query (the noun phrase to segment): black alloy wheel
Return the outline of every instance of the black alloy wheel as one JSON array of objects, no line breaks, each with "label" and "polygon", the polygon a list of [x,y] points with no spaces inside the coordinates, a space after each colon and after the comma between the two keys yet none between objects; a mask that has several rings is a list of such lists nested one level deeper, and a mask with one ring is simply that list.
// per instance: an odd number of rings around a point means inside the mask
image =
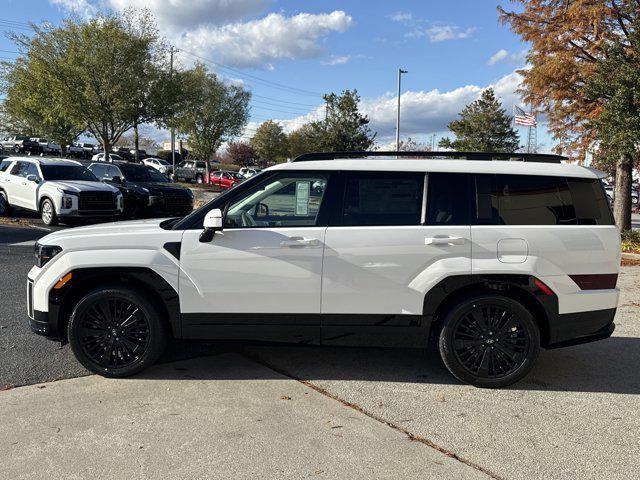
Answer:
[{"label": "black alloy wheel", "polygon": [[144,296],[133,290],[118,288],[102,288],[87,295],[77,304],[71,316],[68,328],[69,341],[76,357],[85,367],[94,372],[108,377],[125,377],[139,372],[155,362],[164,349],[167,337],[165,321],[157,310]]},{"label": "black alloy wheel", "polygon": [[447,316],[440,337],[439,345],[442,358],[448,369],[460,380],[481,387],[501,387],[509,385],[523,378],[532,367],[539,352],[540,337],[538,328],[531,314],[519,303],[509,298],[500,296],[479,296],[463,302],[454,307]]}]

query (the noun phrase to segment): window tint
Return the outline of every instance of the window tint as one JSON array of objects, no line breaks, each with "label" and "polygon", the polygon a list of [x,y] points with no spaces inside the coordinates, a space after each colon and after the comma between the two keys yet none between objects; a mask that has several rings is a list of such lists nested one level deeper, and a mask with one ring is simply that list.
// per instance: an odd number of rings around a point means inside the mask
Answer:
[{"label": "window tint", "polygon": [[567,183],[565,179],[561,177],[518,175],[497,175],[497,193],[492,197],[498,201],[499,224],[510,225],[554,225],[575,223],[575,216]]},{"label": "window tint", "polygon": [[611,212],[604,192],[598,180],[543,176],[515,175],[475,175],[476,203],[476,215],[478,224],[529,225],[565,225],[586,224],[613,225]]},{"label": "window tint", "polygon": [[83,166],[79,165],[41,165],[41,169],[45,180],[67,180],[90,181],[98,181],[95,175],[89,170]]},{"label": "window tint", "polygon": [[428,173],[428,187],[426,219],[426,225],[467,225],[470,223],[469,216],[469,198],[468,194],[469,186],[469,176],[465,174],[437,173]]},{"label": "window tint", "polygon": [[315,226],[328,180],[326,175],[311,173],[307,174],[283,174],[259,184],[253,188],[245,191],[239,198],[235,198],[230,204],[225,219],[227,227],[236,228]]},{"label": "window tint", "polygon": [[575,211],[576,223],[583,225],[613,225],[614,221],[612,213],[603,187],[600,180],[592,179],[568,178],[567,180]]},{"label": "window tint", "polygon": [[424,174],[418,173],[361,173],[351,172],[348,177],[345,194],[342,224],[350,226],[405,225],[421,225],[423,192],[424,188]]}]

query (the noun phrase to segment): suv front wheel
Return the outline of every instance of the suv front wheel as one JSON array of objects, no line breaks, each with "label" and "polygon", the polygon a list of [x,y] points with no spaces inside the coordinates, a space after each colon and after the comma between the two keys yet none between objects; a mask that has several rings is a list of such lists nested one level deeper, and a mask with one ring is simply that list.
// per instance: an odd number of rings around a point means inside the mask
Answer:
[{"label": "suv front wheel", "polygon": [[44,224],[50,226],[54,226],[58,224],[58,219],[53,202],[47,198],[42,201],[40,210],[41,218]]},{"label": "suv front wheel", "polygon": [[73,309],[68,325],[68,339],[75,356],[83,366],[95,373],[108,377],[126,377],[140,372],[154,363],[160,357],[166,345],[168,336],[166,323],[162,315],[147,298],[136,290],[118,287],[102,287],[84,296]]},{"label": "suv front wheel", "polygon": [[540,345],[540,334],[534,318],[522,304],[510,298],[497,295],[480,295],[465,300],[451,308],[444,319],[444,324],[439,336],[439,348],[442,359],[451,373],[460,380],[478,387],[498,388],[510,385],[523,378],[531,369],[539,353]]}]

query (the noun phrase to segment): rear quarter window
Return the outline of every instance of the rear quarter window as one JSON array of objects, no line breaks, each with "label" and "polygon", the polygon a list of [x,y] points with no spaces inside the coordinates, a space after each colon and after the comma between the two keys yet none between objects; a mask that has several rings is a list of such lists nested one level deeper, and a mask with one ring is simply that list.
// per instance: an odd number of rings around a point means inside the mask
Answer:
[{"label": "rear quarter window", "polygon": [[582,225],[614,225],[614,218],[603,186],[600,180],[595,179],[567,178],[575,211],[576,219],[576,223]]}]

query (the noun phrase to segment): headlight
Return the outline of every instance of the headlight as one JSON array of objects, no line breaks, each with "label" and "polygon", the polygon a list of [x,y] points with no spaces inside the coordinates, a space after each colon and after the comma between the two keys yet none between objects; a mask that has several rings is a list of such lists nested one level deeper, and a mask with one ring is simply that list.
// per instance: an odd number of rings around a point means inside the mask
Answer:
[{"label": "headlight", "polygon": [[191,189],[187,189],[188,195],[192,200],[194,197],[194,195]]},{"label": "headlight", "polygon": [[149,190],[148,189],[144,187],[140,187],[142,191],[148,194],[149,192]]},{"label": "headlight", "polygon": [[65,209],[71,209],[73,205],[73,201],[72,197],[68,196],[63,196],[62,199],[62,208]]},{"label": "headlight", "polygon": [[162,196],[152,195],[149,198],[149,205],[152,205],[160,203],[162,200]]},{"label": "headlight", "polygon": [[53,245],[43,245],[36,242],[34,251],[35,257],[36,266],[40,268],[44,266],[47,263],[54,257],[62,251],[61,247]]}]

